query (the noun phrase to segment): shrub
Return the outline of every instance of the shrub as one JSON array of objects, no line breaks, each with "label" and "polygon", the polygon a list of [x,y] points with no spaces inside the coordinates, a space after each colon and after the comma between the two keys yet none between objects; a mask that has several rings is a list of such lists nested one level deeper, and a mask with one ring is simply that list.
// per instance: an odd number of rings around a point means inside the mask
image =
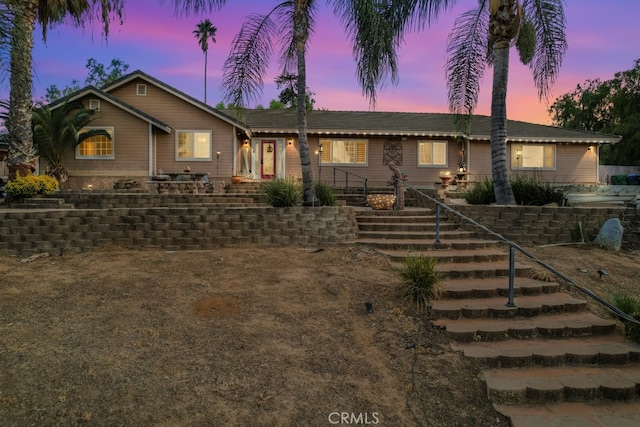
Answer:
[{"label": "shrub", "polygon": [[517,175],[510,180],[515,199],[518,205],[540,206],[552,203],[560,205],[564,205],[565,193],[561,187],[544,180],[538,173],[532,176],[525,176]]},{"label": "shrub", "polygon": [[442,274],[436,269],[437,263],[436,258],[429,257],[422,255],[410,255],[405,258],[402,266],[397,268],[397,270],[403,280],[403,284],[401,291],[404,298],[416,303],[418,311],[427,309],[431,300],[435,299],[439,299],[443,291]]},{"label": "shrub", "polygon": [[[617,308],[633,317],[635,319],[640,321],[640,298],[634,295],[625,293],[614,292],[608,295],[609,302]],[[640,326],[628,321],[622,320],[625,328],[625,334],[636,342],[640,343]],[[617,317],[613,313],[612,316]]]},{"label": "shrub", "polygon": [[316,195],[321,205],[326,206],[334,206],[336,202],[336,197],[333,190],[332,186],[322,181],[315,181],[314,186]]},{"label": "shrub", "polygon": [[496,202],[495,196],[493,182],[491,178],[485,178],[485,179],[470,186],[464,194],[464,199],[468,204],[477,205],[487,205]]},{"label": "shrub", "polygon": [[298,206],[302,204],[303,196],[303,189],[301,183],[291,176],[286,178],[276,178],[272,180],[263,182],[261,185],[261,190],[266,194],[268,203],[275,207],[279,207]]},{"label": "shrub", "polygon": [[[566,195],[562,187],[546,181],[541,178],[537,173],[533,176],[527,176],[517,175],[509,180],[517,205],[525,205],[540,206],[552,203],[563,205]],[[495,203],[495,195],[494,191],[493,180],[489,178],[485,178],[484,180],[471,186],[465,194],[464,199],[470,204],[488,204]]]},{"label": "shrub", "polygon": [[24,176],[17,175],[15,179],[7,183],[5,191],[8,199],[13,200],[32,197],[36,195],[52,195],[59,189],[59,182],[53,177],[46,175],[34,175],[30,173]]}]

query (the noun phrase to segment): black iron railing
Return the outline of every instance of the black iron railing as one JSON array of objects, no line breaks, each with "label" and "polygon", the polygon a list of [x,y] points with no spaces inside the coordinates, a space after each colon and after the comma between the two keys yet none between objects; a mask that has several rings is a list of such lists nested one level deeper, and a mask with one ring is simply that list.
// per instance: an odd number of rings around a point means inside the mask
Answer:
[{"label": "black iron railing", "polygon": [[[358,181],[363,181],[363,185],[365,201],[368,194],[368,178],[364,177],[349,171],[348,171],[335,167],[333,169],[333,186],[335,189],[338,185],[338,182],[344,182],[344,188],[347,189],[349,188],[349,178],[350,176],[354,179]],[[340,181],[338,178],[338,173],[344,173],[344,181]]]},{"label": "black iron railing", "polygon": [[614,314],[620,319],[634,324],[640,326],[640,322],[632,316],[624,312],[590,290],[584,287],[579,285],[570,278],[558,271],[550,265],[540,260],[517,244],[509,240],[503,236],[478,223],[447,205],[424,193],[417,189],[405,184],[406,190],[411,190],[416,194],[434,203],[436,211],[436,243],[440,243],[440,210],[445,209],[469,224],[479,229],[509,246],[509,284],[507,306],[512,307],[516,306],[514,299],[515,269],[515,251],[519,252],[538,265],[553,274],[553,275],[595,301],[607,309]]}]

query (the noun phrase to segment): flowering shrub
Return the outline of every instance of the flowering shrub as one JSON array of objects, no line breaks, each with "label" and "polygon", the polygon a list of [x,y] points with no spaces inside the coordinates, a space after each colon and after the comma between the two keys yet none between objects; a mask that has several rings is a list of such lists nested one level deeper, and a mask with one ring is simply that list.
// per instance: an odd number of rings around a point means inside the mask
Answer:
[{"label": "flowering shrub", "polygon": [[53,177],[46,175],[34,175],[30,173],[24,176],[17,175],[15,179],[10,181],[6,185],[6,194],[9,199],[15,199],[28,198],[37,195],[52,195],[59,189],[59,182]]}]

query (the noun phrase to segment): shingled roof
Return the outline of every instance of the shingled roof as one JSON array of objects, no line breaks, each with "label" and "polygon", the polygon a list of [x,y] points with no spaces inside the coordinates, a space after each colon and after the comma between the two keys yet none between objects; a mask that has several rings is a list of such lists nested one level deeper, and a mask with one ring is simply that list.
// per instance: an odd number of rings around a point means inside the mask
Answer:
[{"label": "shingled roof", "polygon": [[[452,114],[436,113],[367,112],[366,112],[313,110],[307,112],[308,134],[315,135],[388,136],[405,136],[424,137],[428,136],[445,137],[457,135]],[[551,126],[508,120],[507,127],[509,141],[547,143],[551,142],[560,143],[611,144],[619,142],[622,137],[591,132],[571,130]],[[277,134],[297,134],[297,112],[293,110],[279,110],[257,109],[243,111],[243,120],[254,135],[262,133]],[[490,141],[490,116],[475,115],[471,123],[471,139],[478,141]],[[226,114],[233,116],[233,111],[225,110]]]}]

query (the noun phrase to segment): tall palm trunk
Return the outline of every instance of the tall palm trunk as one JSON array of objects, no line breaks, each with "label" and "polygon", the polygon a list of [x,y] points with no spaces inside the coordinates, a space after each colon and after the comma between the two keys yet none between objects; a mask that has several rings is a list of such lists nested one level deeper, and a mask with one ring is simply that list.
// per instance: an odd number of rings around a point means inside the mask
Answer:
[{"label": "tall palm trunk", "polygon": [[490,137],[492,169],[492,175],[494,182],[494,191],[496,199],[496,203],[502,205],[511,205],[516,204],[513,192],[509,182],[508,169],[508,159],[506,145],[507,127],[506,101],[509,65],[509,46],[494,49],[493,80],[491,112],[491,133]]},{"label": "tall palm trunk", "polygon": [[206,50],[204,56],[205,56],[204,61],[205,59],[204,68],[204,102],[206,105],[207,101],[207,68],[208,54]]},{"label": "tall palm trunk", "polygon": [[297,0],[294,15],[294,26],[296,45],[298,81],[297,102],[297,110],[299,153],[301,162],[302,177],[303,185],[303,197],[305,205],[310,205],[314,203],[316,198],[315,194],[307,133],[306,101],[306,46],[309,34],[308,7],[308,0]]},{"label": "tall palm trunk", "polygon": [[491,0],[489,4],[490,13],[489,34],[493,44],[493,80],[491,114],[491,134],[490,138],[492,167],[492,176],[494,184],[494,191],[497,204],[506,205],[512,205],[516,204],[509,180],[507,162],[507,151],[506,147],[507,129],[506,101],[509,65],[509,52],[511,41],[518,33],[521,15],[520,6],[518,0]]},{"label": "tall palm trunk", "polygon": [[7,124],[9,139],[8,163],[10,179],[14,178],[17,171],[23,174],[27,171],[34,171],[37,159],[33,141],[31,117],[32,97],[32,60],[33,40],[36,18],[36,12],[38,4],[37,0],[21,0],[13,3],[15,19],[15,24],[12,30],[12,46],[10,54],[10,66],[11,70],[10,83],[10,100]]}]

